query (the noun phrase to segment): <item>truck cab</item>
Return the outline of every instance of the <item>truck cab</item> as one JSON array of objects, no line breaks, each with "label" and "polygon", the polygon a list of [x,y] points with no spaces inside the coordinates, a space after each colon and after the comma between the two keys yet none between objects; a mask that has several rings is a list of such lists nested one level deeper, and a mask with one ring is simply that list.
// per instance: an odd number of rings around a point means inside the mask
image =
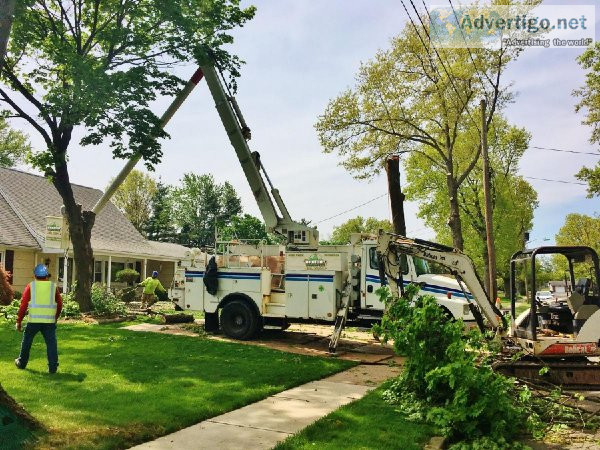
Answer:
[{"label": "truck cab", "polygon": [[[402,270],[403,285],[414,283],[419,285],[423,294],[433,295],[439,304],[450,317],[474,324],[475,319],[470,310],[465,295],[470,296],[468,292],[464,292],[454,278],[441,274],[432,273],[428,262],[422,259],[402,254],[400,258]],[[376,291],[381,287],[379,267],[379,261],[377,253],[377,245],[375,241],[368,241],[363,244],[361,259],[361,276],[360,305],[360,315],[366,319],[371,318],[375,320],[381,316],[385,307]]]}]

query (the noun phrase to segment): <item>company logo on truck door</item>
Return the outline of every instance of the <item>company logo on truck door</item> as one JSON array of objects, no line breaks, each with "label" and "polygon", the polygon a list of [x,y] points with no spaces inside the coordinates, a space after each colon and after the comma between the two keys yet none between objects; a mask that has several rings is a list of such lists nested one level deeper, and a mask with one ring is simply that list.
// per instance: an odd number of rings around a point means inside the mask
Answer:
[{"label": "company logo on truck door", "polygon": [[327,261],[321,258],[316,254],[315,254],[304,260],[305,265],[307,270],[308,269],[325,269],[327,264]]}]

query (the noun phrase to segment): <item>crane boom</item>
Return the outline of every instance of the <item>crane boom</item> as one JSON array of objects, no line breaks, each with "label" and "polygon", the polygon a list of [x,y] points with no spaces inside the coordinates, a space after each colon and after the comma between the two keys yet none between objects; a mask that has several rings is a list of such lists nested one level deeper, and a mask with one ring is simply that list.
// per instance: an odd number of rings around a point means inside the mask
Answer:
[{"label": "crane boom", "polygon": [[[397,296],[398,292],[398,281],[400,277],[400,271],[398,261],[399,254],[405,254],[425,260],[437,263],[450,270],[460,284],[464,283],[483,315],[494,329],[501,329],[504,325],[501,321],[502,314],[498,309],[494,302],[490,300],[478,276],[472,261],[468,256],[456,249],[431,242],[417,239],[412,239],[402,236],[380,231],[377,251],[381,255],[386,273],[389,277],[392,289]],[[465,295],[465,299],[469,300],[469,296]]]},{"label": "crane boom", "polygon": [[[307,245],[313,247],[318,246],[318,232],[315,228],[292,220],[278,190],[274,188],[263,166],[258,153],[250,150],[247,141],[250,137],[250,131],[245,122],[235,99],[227,94],[213,64],[208,60],[199,66],[203,73],[223,125],[240,163],[266,225],[268,231],[273,231],[286,237],[289,244]],[[271,188],[269,193],[261,172],[261,168]]]}]

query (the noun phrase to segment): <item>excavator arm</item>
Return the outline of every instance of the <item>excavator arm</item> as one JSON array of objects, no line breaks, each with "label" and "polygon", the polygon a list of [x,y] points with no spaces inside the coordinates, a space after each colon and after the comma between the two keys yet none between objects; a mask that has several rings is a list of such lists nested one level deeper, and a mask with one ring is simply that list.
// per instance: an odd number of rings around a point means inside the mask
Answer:
[{"label": "excavator arm", "polygon": [[[465,293],[465,297],[469,303],[471,309],[480,326],[482,326],[481,316],[485,317],[490,326],[497,330],[506,328],[501,318],[503,317],[494,302],[490,300],[478,276],[472,261],[468,256],[456,249],[431,242],[417,239],[412,239],[380,230],[378,238],[378,245],[377,249],[383,269],[388,279],[393,295],[399,295],[401,291],[401,284],[400,255],[404,254],[439,264],[448,269],[456,278],[463,291],[465,285],[470,294]],[[479,309],[475,309],[470,297],[471,297]]]}]

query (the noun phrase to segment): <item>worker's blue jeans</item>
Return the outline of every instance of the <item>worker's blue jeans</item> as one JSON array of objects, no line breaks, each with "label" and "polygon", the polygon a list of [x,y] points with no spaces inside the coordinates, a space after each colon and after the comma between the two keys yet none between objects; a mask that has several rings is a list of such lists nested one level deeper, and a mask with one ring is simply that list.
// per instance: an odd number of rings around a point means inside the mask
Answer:
[{"label": "worker's blue jeans", "polygon": [[56,331],[56,323],[28,323],[24,331],[19,359],[19,366],[24,369],[28,363],[30,355],[30,351],[35,335],[39,332],[41,332],[46,344],[49,373],[56,372],[58,365],[58,357]]}]

